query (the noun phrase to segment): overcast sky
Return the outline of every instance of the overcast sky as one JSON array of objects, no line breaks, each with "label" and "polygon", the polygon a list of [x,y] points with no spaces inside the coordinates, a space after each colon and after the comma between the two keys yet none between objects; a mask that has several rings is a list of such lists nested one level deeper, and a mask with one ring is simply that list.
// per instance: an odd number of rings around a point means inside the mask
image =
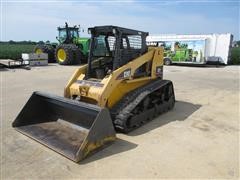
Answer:
[{"label": "overcast sky", "polygon": [[[58,1],[54,0],[50,1],[40,1],[28,0],[22,1],[2,0],[1,23],[1,40],[34,40],[32,41],[47,40],[56,41],[55,38],[57,34],[56,28],[61,25],[66,21],[71,25],[80,24],[82,28],[86,31],[88,27],[99,25],[114,25],[126,27],[150,32],[150,34],[195,34],[218,33],[232,33],[235,40],[239,40],[239,26],[240,14],[239,10],[240,6],[239,0],[221,1],[212,0],[204,1],[183,1],[160,1],[155,0],[135,1],[126,0],[120,1],[82,1]],[[82,33],[82,36],[87,36],[87,33]]]}]

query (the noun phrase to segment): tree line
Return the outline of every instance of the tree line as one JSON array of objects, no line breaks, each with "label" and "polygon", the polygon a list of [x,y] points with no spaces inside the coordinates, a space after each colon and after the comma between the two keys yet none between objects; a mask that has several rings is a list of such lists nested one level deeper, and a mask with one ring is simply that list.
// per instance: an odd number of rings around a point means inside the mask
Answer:
[{"label": "tree line", "polygon": [[30,41],[15,41],[11,40],[9,41],[0,41],[0,44],[20,44],[31,45],[42,44],[45,42],[41,41],[37,41],[39,42],[28,40]]}]

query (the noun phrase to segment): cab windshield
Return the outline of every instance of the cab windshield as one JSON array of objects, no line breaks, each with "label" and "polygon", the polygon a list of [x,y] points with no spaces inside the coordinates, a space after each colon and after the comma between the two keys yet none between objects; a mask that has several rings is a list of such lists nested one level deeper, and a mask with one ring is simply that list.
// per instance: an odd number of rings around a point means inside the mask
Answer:
[{"label": "cab windshield", "polygon": [[65,39],[67,36],[66,29],[61,29],[63,30],[59,30],[59,38],[61,39]]},{"label": "cab windshield", "polygon": [[72,30],[70,30],[70,37],[72,38],[76,38],[80,35],[78,35],[78,30],[76,29]]},{"label": "cab windshield", "polygon": [[93,52],[93,57],[107,57],[112,56],[112,54],[115,49],[115,37],[113,36],[100,35],[96,37],[94,37],[94,46],[93,50],[92,54]]},{"label": "cab windshield", "polygon": [[93,42],[92,54],[91,58],[90,65],[89,69],[92,75],[90,76],[98,79],[102,79],[103,77],[111,72],[113,68],[113,61],[115,49],[116,45],[115,46],[116,40],[114,36],[104,35],[98,35],[100,36],[93,37],[92,42]]},{"label": "cab windshield", "polygon": [[[69,29],[69,34],[70,38],[77,38],[79,36],[78,31],[77,29],[71,29],[70,31]],[[59,37],[62,41],[63,40],[67,38],[67,34],[66,29],[63,29],[59,30]]]}]

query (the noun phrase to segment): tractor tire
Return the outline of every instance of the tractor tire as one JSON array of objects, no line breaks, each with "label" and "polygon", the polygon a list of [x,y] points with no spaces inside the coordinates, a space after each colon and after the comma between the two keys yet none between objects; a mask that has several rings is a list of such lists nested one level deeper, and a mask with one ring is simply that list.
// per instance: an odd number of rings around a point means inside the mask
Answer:
[{"label": "tractor tire", "polygon": [[74,44],[62,44],[58,46],[55,51],[55,57],[57,61],[60,65],[69,65],[80,64],[81,53],[77,46]]},{"label": "tractor tire", "polygon": [[76,49],[75,54],[76,52],[75,57],[76,57],[75,60],[75,64],[81,64],[82,63],[82,59],[83,55],[80,49],[78,49],[80,48]]},{"label": "tractor tire", "polygon": [[164,65],[167,65],[168,66],[172,64],[172,62],[170,58],[164,58]]},{"label": "tractor tire", "polygon": [[[81,43],[79,46],[79,50],[81,54],[81,63],[85,63],[84,64],[88,62],[88,54],[83,55],[85,54],[81,51],[83,51],[83,46]],[[90,42],[89,41],[89,43],[90,43]]]},{"label": "tractor tire", "polygon": [[47,53],[48,55],[48,61],[49,63],[53,63],[56,62],[54,54],[54,47],[50,45],[44,44],[37,44],[34,48],[34,53],[40,54],[41,53]]},{"label": "tractor tire", "polygon": [[88,55],[84,55],[81,51],[81,63],[85,63],[84,64],[88,62]]}]

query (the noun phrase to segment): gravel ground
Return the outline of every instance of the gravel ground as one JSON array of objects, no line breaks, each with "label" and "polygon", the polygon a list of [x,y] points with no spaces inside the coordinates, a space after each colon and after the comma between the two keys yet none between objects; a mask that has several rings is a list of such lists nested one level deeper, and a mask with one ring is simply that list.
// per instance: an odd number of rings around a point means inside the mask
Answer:
[{"label": "gravel ground", "polygon": [[1,92],[1,179],[20,179],[24,178],[37,179],[106,178],[224,178],[239,179],[239,121],[240,117],[239,110],[239,74],[240,66],[212,67],[190,67],[174,66],[164,67],[164,77],[174,82],[176,98],[177,102],[173,110],[159,117],[140,128],[127,135],[121,134],[117,134],[118,140],[108,147],[91,156],[78,164],[71,161],[14,130],[10,125],[28,99],[33,91],[39,90],[59,95],[63,95],[63,88],[68,79],[78,66],[61,66],[54,64],[45,67],[36,67],[29,71],[24,69],[6,70],[0,70]]}]

